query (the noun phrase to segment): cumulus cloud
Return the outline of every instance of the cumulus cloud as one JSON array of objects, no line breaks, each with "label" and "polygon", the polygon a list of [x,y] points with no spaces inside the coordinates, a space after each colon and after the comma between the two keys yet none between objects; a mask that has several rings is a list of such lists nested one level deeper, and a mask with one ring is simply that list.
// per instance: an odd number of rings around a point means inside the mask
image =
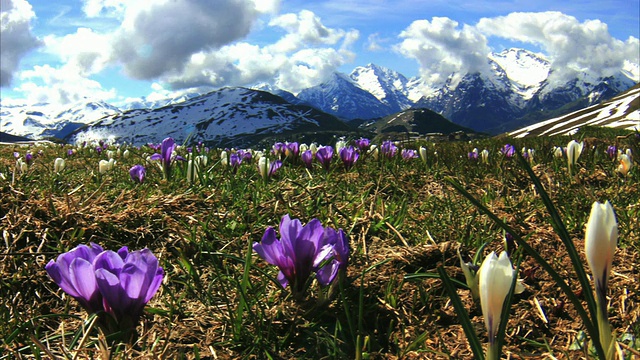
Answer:
[{"label": "cumulus cloud", "polygon": [[110,58],[110,53],[109,49],[110,39],[109,35],[99,34],[88,28],[78,28],[76,32],[60,37],[53,35],[46,36],[43,40],[45,44],[45,51],[55,55],[61,59],[65,66],[75,68],[80,75],[87,76],[100,72],[109,64]]},{"label": "cumulus cloud", "polygon": [[31,5],[25,0],[0,0],[1,7],[0,20],[0,27],[2,35],[0,38],[0,47],[2,50],[0,54],[0,86],[9,86],[18,67],[21,59],[25,54],[41,45],[41,43],[31,32],[30,21],[35,18],[35,14],[32,9]]},{"label": "cumulus cloud", "polygon": [[105,90],[99,82],[88,78],[77,72],[76,67],[67,67],[55,68],[48,65],[36,66],[32,69],[23,71],[19,75],[22,82],[16,90],[28,94],[27,100],[31,103],[44,103],[67,104],[77,102],[89,98],[93,99],[106,100],[113,99],[116,95],[116,89]]},{"label": "cumulus cloud", "polygon": [[550,81],[566,81],[576,77],[576,73],[587,71],[595,76],[606,77],[618,73],[626,61],[638,63],[640,51],[638,39],[631,37],[625,41],[613,38],[609,33],[607,25],[598,20],[588,20],[581,23],[574,17],[558,12],[527,13],[517,12],[494,18],[483,18],[477,23],[477,28],[485,34],[537,45],[544,49],[552,62],[552,72],[550,76]]},{"label": "cumulus cloud", "polygon": [[244,0],[184,0],[172,1],[166,0],[146,3],[144,8],[138,5],[127,7],[121,28],[115,35],[112,48],[112,57],[122,65],[129,76],[139,79],[154,79],[167,74],[181,71],[192,55],[202,51],[214,50],[245,37],[249,32],[259,13],[256,9],[254,1]]},{"label": "cumulus cloud", "polygon": [[396,46],[397,51],[407,57],[416,59],[420,65],[420,74],[427,83],[437,86],[442,85],[453,73],[458,74],[451,79],[453,85],[467,73],[483,72],[488,69],[487,56],[490,52],[486,37],[473,27],[465,24],[460,29],[458,22],[445,17],[434,17],[431,21],[425,20],[416,20],[398,36],[404,40]]},{"label": "cumulus cloud", "polygon": [[279,40],[272,44],[263,46],[240,42],[224,46],[214,51],[203,51],[192,55],[183,69],[163,78],[173,89],[194,88],[206,86],[251,85],[260,82],[272,82],[275,78],[275,85],[289,91],[296,92],[325,80],[339,67],[346,62],[352,61],[355,55],[350,49],[359,36],[358,31],[329,28],[323,25],[320,18],[308,11],[302,11],[297,14],[285,14],[277,17],[269,22],[269,26],[282,29],[286,32]]}]

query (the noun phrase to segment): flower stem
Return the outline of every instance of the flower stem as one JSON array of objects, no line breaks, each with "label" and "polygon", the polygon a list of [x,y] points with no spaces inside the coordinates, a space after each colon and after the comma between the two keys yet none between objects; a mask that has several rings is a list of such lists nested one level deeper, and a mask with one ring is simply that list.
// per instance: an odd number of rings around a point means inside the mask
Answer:
[{"label": "flower stem", "polygon": [[610,325],[608,320],[607,307],[606,295],[604,293],[604,289],[602,289],[597,285],[595,291],[596,289],[597,315],[597,320],[599,332],[599,339],[602,347],[606,355],[606,359],[609,360],[615,359],[614,358],[615,351],[613,351],[614,348],[612,342],[612,333]]},{"label": "flower stem", "polygon": [[498,344],[499,343],[495,342],[493,343],[489,343],[487,350],[486,356],[486,360],[497,360],[501,357],[498,351]]}]

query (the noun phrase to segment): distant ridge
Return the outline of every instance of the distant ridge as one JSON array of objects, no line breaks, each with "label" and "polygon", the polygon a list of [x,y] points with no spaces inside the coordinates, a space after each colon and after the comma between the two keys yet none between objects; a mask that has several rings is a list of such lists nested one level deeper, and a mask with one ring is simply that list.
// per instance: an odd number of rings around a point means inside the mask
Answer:
[{"label": "distant ridge", "polygon": [[597,104],[562,116],[539,122],[533,125],[527,126],[509,133],[509,135],[518,138],[536,136],[566,135],[574,133],[581,127],[586,126],[603,126],[613,128],[618,128],[632,130],[636,129],[640,131],[640,84],[637,84],[630,89],[610,99]]}]

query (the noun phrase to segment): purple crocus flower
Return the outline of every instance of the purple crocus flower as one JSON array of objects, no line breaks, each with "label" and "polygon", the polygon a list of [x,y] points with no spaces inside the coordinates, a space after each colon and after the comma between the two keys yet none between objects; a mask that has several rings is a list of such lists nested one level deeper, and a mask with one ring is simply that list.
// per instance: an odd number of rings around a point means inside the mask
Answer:
[{"label": "purple crocus flower", "polygon": [[357,148],[361,151],[367,151],[370,146],[370,140],[366,138],[361,138],[354,141]]},{"label": "purple crocus flower", "polygon": [[146,170],[144,166],[139,164],[137,164],[132,167],[129,172],[132,180],[137,183],[143,183],[146,175]]},{"label": "purple crocus flower", "polygon": [[614,159],[617,157],[617,149],[615,145],[611,145],[607,148],[606,152],[610,158],[611,159],[613,160]]},{"label": "purple crocus flower", "polygon": [[412,160],[410,159],[418,158],[418,154],[416,150],[412,149],[402,149],[401,153],[401,157],[405,160]]},{"label": "purple crocus flower", "polygon": [[14,152],[13,155],[15,159],[21,158],[20,157],[20,153],[18,152]]},{"label": "purple crocus flower", "polygon": [[[327,257],[332,259],[328,264],[317,270],[317,278],[321,284],[329,284],[335,279],[338,272],[341,271],[345,271],[348,264],[348,261],[350,250],[347,237],[342,229],[336,230],[327,226],[324,232],[324,237],[323,241],[324,247],[328,246],[332,248],[332,252]],[[325,258],[321,261],[324,262]]]},{"label": "purple crocus flower", "polygon": [[299,143],[297,142],[293,142],[286,144],[286,146],[285,153],[287,157],[291,157],[293,159],[297,158],[299,154]]},{"label": "purple crocus flower", "polygon": [[389,140],[385,140],[382,144],[380,148],[380,153],[381,151],[382,155],[388,158],[393,158],[396,154],[398,149],[396,145],[391,141]]},{"label": "purple crocus flower", "polygon": [[320,148],[319,148],[317,152],[316,153],[316,157],[326,171],[329,171],[329,168],[332,160],[333,154],[333,148],[330,146],[324,146]]},{"label": "purple crocus flower", "polygon": [[[160,154],[156,153],[151,156],[151,160],[161,160],[165,179],[169,180],[171,176],[171,168],[172,162],[174,158],[173,154],[177,146],[172,138],[168,137],[162,141],[161,150]],[[184,158],[180,156],[175,156],[175,160],[180,160],[184,161]]]},{"label": "purple crocus flower", "polygon": [[477,161],[479,157],[478,149],[474,148],[473,151],[469,152],[468,154],[468,158],[471,160]]},{"label": "purple crocus flower", "polygon": [[277,142],[273,145],[272,150],[272,154],[273,154],[278,157],[281,157],[281,155],[285,154],[287,148],[286,144],[285,144],[281,142]]},{"label": "purple crocus flower", "polygon": [[244,150],[239,150],[236,152],[241,159],[241,161],[245,161],[250,162],[252,159],[252,155],[250,151]]},{"label": "purple crocus flower", "polygon": [[313,156],[313,152],[310,150],[306,150],[301,154],[301,158],[307,169],[311,169],[312,167]]},{"label": "purple crocus flower", "polygon": [[275,173],[282,165],[283,164],[281,160],[277,160],[271,163],[270,164],[268,173],[268,177],[272,177]]},{"label": "purple crocus flower", "polygon": [[346,146],[348,147],[343,147],[340,151],[339,156],[343,162],[344,165],[346,170],[349,170],[355,164],[359,157],[359,154],[357,150],[352,146]]},{"label": "purple crocus flower", "polygon": [[26,153],[25,158],[25,162],[26,160],[27,165],[30,165],[33,159],[33,154],[31,152],[27,152],[29,153]]},{"label": "purple crocus flower", "polygon": [[161,285],[164,274],[163,268],[159,266],[158,260],[149,249],[146,249],[130,252],[126,246],[116,252],[108,250],[101,253],[96,257],[94,262],[96,283],[103,296],[105,311],[113,315],[119,324],[126,323],[136,324],[146,304],[155,294]]},{"label": "purple crocus flower", "polygon": [[510,158],[514,156],[516,151],[514,146],[510,144],[505,144],[501,150],[500,151],[508,158]]},{"label": "purple crocus flower", "polygon": [[239,166],[241,165],[242,161],[243,158],[236,152],[237,153],[232,153],[229,158],[229,162],[231,167],[234,174],[236,173]]},{"label": "purple crocus flower", "polygon": [[102,294],[99,292],[95,277],[93,264],[95,259],[103,250],[99,245],[92,243],[88,246],[83,244],[78,246],[70,251],[59,255],[55,261],[51,260],[45,267],[45,269],[49,275],[58,285],[65,292],[77,300],[86,311],[90,313],[94,313],[103,310],[103,301]]},{"label": "purple crocus flower", "polygon": [[[302,296],[306,285],[312,272],[317,272],[320,264],[329,259],[334,251],[334,246],[326,243],[325,230],[318,219],[313,219],[307,224],[303,226],[297,218],[293,220],[286,214],[282,219],[279,226],[281,239],[277,239],[275,230],[271,227],[267,228],[260,243],[253,243],[253,250],[268,263],[277,266],[280,270],[277,278],[283,289],[290,285],[293,293],[298,299]],[[317,276],[318,281],[323,285],[327,285],[335,278],[323,272],[323,276]]]},{"label": "purple crocus flower", "polygon": [[72,149],[68,149],[67,152],[67,156],[73,156],[74,154],[74,150]]}]

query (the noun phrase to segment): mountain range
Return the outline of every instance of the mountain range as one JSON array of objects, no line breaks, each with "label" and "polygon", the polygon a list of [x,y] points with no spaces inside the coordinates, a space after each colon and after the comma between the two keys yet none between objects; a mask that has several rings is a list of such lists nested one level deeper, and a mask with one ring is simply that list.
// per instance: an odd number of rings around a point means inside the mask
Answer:
[{"label": "mountain range", "polygon": [[351,131],[346,124],[384,118],[411,109],[428,109],[461,126],[475,131],[495,134],[510,131],[598,103],[634,86],[638,69],[621,69],[617,75],[606,78],[596,78],[584,72],[564,84],[550,81],[551,63],[541,55],[523,49],[510,49],[488,55],[487,61],[491,69],[489,73],[452,74],[444,84],[428,84],[418,78],[407,78],[396,71],[372,64],[354,69],[350,74],[334,73],[327,81],[294,94],[267,84],[258,84],[252,88],[223,88],[204,94],[187,94],[177,98],[151,101],[140,99],[118,107],[102,102],[91,101],[60,109],[47,104],[25,105],[0,105],[0,132],[35,138],[55,137],[73,141],[92,139],[96,137],[131,143],[157,142],[170,135],[178,139],[207,140],[216,144],[246,143],[261,138],[306,130],[314,132]]}]

